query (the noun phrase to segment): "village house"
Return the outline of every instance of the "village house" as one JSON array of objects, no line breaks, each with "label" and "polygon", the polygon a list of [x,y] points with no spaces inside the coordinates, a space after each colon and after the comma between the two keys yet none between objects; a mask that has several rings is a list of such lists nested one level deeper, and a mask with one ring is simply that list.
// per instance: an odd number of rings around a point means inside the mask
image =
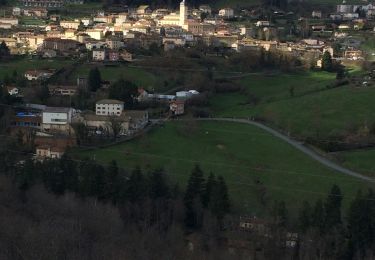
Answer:
[{"label": "village house", "polygon": [[104,35],[103,30],[93,29],[89,29],[84,32],[92,38],[92,39],[99,40],[103,39]]},{"label": "village house", "polygon": [[77,93],[78,89],[77,86],[73,85],[57,85],[59,86],[53,85],[49,85],[48,87],[51,95],[62,96],[73,96]]},{"label": "village house", "polygon": [[78,21],[60,21],[60,26],[65,29],[72,29],[77,30],[79,28],[80,24],[80,22]]},{"label": "village house", "polygon": [[58,53],[71,52],[71,51],[75,52],[80,50],[83,48],[83,44],[75,40],[69,39],[52,38],[48,38],[43,41],[42,49],[47,50],[54,50],[58,52]]},{"label": "village house", "polygon": [[16,26],[19,24],[18,18],[12,17],[0,17],[0,24],[5,24],[5,25],[7,24],[11,26],[11,27]]},{"label": "village house", "polygon": [[76,144],[76,139],[70,136],[58,135],[42,134],[38,134],[38,132],[35,138],[36,154],[36,159],[42,160],[46,158],[61,158],[62,156],[69,147],[74,147]]},{"label": "village house", "polygon": [[219,16],[225,18],[229,19],[234,17],[234,10],[231,8],[222,8],[224,9],[220,9],[219,12]]},{"label": "village house", "polygon": [[185,100],[183,99],[178,99],[170,102],[170,111],[173,116],[176,116],[184,114],[185,110]]},{"label": "village house", "polygon": [[108,61],[113,62],[119,61],[120,59],[119,51],[115,50],[109,50],[107,51]]},{"label": "village house", "polygon": [[147,111],[145,110],[127,110],[123,112],[124,116],[128,118],[129,124],[129,130],[127,131],[134,132],[135,132],[145,128],[149,121],[149,116]]},{"label": "village house", "polygon": [[64,4],[64,0],[22,0],[24,6],[27,7],[37,7],[54,8],[58,8],[63,6]]},{"label": "village house", "polygon": [[119,52],[120,58],[121,59],[124,61],[128,61],[129,62],[133,61],[133,54],[125,50],[123,50]]},{"label": "village house", "polygon": [[207,14],[211,15],[212,12],[212,8],[208,5],[200,5],[199,8],[200,11]]},{"label": "village house", "polygon": [[88,128],[90,132],[99,135],[112,135],[111,122],[113,119],[120,123],[120,135],[126,135],[135,133],[141,130],[146,127],[149,121],[148,113],[147,111],[129,110],[119,115],[114,118],[106,115],[101,115],[95,114],[89,111],[82,114],[73,120],[84,123]]},{"label": "village house", "polygon": [[0,38],[0,43],[4,42],[4,43],[8,46],[6,47],[13,48],[17,47],[17,40],[13,38]]},{"label": "village house", "polygon": [[104,61],[106,58],[106,50],[104,49],[93,49],[92,53],[92,57],[93,61]]},{"label": "village house", "polygon": [[50,69],[48,70],[27,70],[24,75],[26,79],[30,81],[37,80],[42,80],[50,78],[55,72],[55,70]]},{"label": "village house", "polygon": [[108,99],[104,99],[97,102],[96,103],[96,115],[109,116],[114,116],[112,115],[119,116],[121,115],[123,110],[124,110],[124,102],[117,100]]},{"label": "village house", "polygon": [[47,18],[48,14],[48,10],[45,8],[28,8],[23,10],[23,15],[25,16],[34,17],[43,18]]},{"label": "village house", "polygon": [[13,7],[12,11],[12,15],[15,16],[21,16],[23,10],[19,7]]},{"label": "village house", "polygon": [[60,147],[49,145],[41,145],[43,146],[38,146],[36,149],[36,155],[38,159],[48,158],[53,159],[58,159],[62,157],[65,151],[65,149]]},{"label": "village house", "polygon": [[7,91],[10,96],[18,96],[19,94],[19,89],[15,86],[7,86],[6,89],[7,87]]},{"label": "village house", "polygon": [[140,16],[151,15],[152,11],[150,7],[147,5],[141,5],[137,8],[136,12],[138,16]]},{"label": "village house", "polygon": [[117,50],[123,47],[124,47],[124,43],[119,37],[111,36],[113,37],[109,37],[106,39],[106,43],[108,47],[108,48],[112,49]]}]

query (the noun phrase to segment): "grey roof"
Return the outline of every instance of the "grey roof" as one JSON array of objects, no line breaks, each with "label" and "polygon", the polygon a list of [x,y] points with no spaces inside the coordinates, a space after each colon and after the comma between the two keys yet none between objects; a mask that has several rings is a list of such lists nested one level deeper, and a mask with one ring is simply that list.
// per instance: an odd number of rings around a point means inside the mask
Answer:
[{"label": "grey roof", "polygon": [[104,100],[100,100],[95,103],[98,104],[122,104],[123,106],[124,102],[122,101],[111,99],[102,99]]},{"label": "grey roof", "polygon": [[72,108],[66,107],[46,107],[44,111],[44,112],[51,113],[68,113],[70,112]]}]

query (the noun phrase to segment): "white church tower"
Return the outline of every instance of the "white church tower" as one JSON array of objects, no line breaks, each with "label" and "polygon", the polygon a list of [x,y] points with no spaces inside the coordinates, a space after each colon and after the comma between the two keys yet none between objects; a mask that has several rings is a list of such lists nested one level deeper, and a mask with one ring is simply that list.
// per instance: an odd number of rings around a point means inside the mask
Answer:
[{"label": "white church tower", "polygon": [[180,15],[179,24],[181,27],[185,27],[187,21],[187,17],[188,11],[187,7],[185,3],[185,0],[182,0],[181,4],[180,2]]}]

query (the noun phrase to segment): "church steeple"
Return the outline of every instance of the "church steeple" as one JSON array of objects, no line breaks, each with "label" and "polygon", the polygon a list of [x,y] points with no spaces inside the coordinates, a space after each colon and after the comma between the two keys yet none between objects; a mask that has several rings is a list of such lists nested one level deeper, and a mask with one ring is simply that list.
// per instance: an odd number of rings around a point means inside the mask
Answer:
[{"label": "church steeple", "polygon": [[186,24],[187,16],[187,7],[185,3],[185,0],[182,0],[181,4],[180,2],[180,20],[179,22],[181,27],[182,25],[182,27]]}]

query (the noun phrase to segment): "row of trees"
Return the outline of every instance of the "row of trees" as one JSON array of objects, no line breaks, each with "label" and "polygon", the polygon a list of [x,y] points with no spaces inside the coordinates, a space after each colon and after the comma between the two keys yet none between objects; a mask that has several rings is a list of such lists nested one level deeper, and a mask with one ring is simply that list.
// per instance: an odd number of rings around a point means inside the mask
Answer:
[{"label": "row of trees", "polygon": [[[84,198],[91,197],[103,202],[115,204],[127,216],[126,221],[131,220],[152,226],[156,224],[163,225],[166,229],[175,219],[165,216],[166,212],[173,211],[176,201],[183,201],[185,206],[185,223],[187,228],[200,229],[206,214],[215,218],[220,224],[231,209],[228,192],[224,179],[220,176],[216,178],[212,173],[205,182],[203,171],[197,165],[193,170],[185,193],[180,191],[178,185],[172,185],[162,169],[157,169],[145,175],[139,167],[130,172],[120,169],[114,160],[106,167],[89,160],[77,162],[65,156],[59,160],[48,160],[41,162],[26,161],[21,167],[9,168],[8,173],[12,175],[17,186],[24,193],[36,184],[43,184],[49,192],[59,195],[69,192],[73,192]],[[164,221],[159,222],[161,217]]]},{"label": "row of trees", "polygon": [[[372,257],[375,252],[375,193],[370,189],[366,194],[359,192],[349,207],[347,214],[342,214],[342,203],[343,197],[340,188],[336,185],[334,185],[325,200],[318,200],[313,207],[308,202],[304,202],[299,214],[298,228],[301,233],[300,250],[301,257],[313,257],[327,259],[367,259]],[[344,219],[343,215],[347,216]]]}]

